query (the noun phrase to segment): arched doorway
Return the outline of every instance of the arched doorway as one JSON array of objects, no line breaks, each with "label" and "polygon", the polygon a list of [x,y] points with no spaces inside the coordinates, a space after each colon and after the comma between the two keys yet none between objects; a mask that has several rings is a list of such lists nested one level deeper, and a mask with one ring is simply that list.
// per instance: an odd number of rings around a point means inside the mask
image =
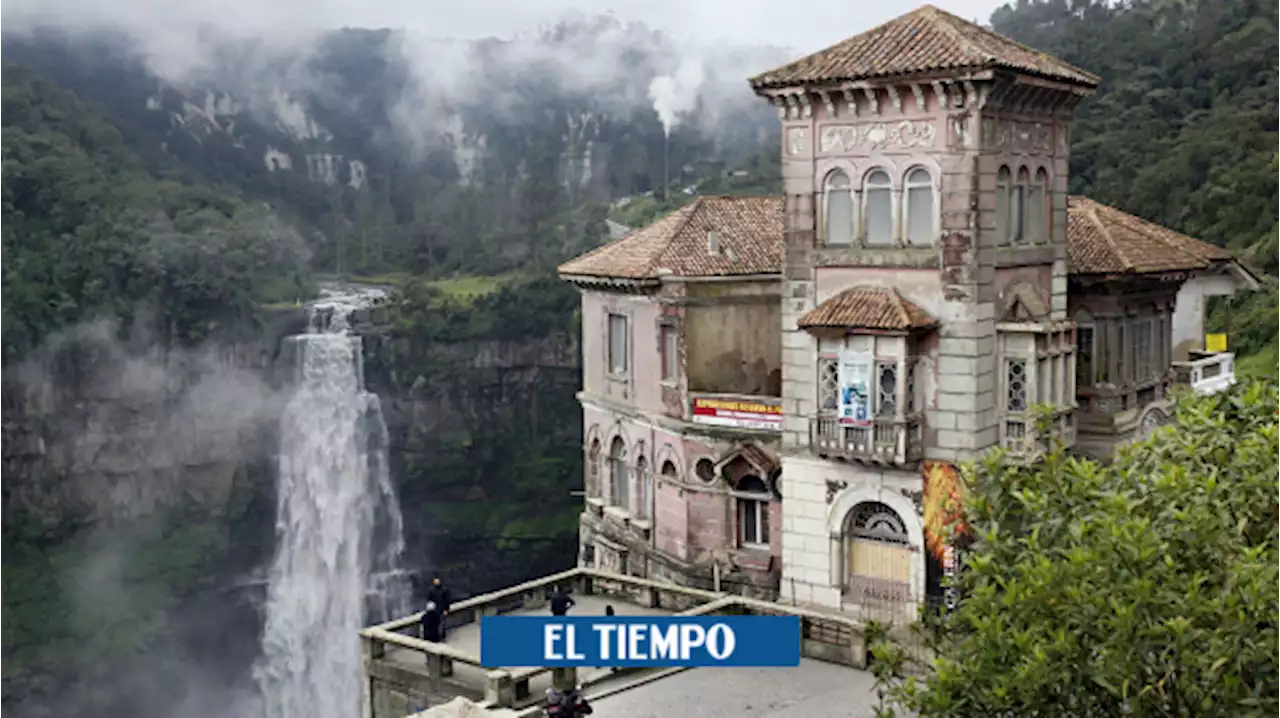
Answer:
[{"label": "arched doorway", "polygon": [[855,506],[846,517],[843,528],[843,534],[847,559],[845,593],[847,602],[865,606],[870,605],[901,604],[910,600],[911,576],[915,558],[904,521],[900,515],[887,505],[877,502],[864,502]]}]

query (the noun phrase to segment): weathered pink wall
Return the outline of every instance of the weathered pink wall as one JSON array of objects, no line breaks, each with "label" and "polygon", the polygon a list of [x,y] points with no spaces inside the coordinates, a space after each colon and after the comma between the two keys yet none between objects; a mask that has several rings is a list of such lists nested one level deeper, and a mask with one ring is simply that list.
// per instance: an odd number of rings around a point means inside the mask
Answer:
[{"label": "weathered pink wall", "polygon": [[[582,293],[582,344],[583,388],[586,393],[655,413],[664,413],[661,382],[661,361],[658,337],[658,322],[661,312],[660,304],[647,297],[590,291]],[[608,317],[610,313],[621,314],[629,318],[629,357],[627,374],[621,378],[609,377],[608,372]]]}]

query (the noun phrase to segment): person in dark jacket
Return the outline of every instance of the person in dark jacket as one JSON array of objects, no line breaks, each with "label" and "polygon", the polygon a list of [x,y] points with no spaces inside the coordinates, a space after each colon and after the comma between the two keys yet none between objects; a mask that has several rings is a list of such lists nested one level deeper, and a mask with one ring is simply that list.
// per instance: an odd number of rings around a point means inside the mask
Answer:
[{"label": "person in dark jacket", "polygon": [[446,637],[445,616],[447,616],[451,601],[450,593],[439,576],[434,576],[426,594],[426,606],[422,619],[422,631],[424,640],[436,642],[443,642]]},{"label": "person in dark jacket", "polygon": [[550,606],[552,614],[556,616],[565,616],[567,611],[576,604],[571,597],[567,594],[563,588],[558,586],[550,600]]}]

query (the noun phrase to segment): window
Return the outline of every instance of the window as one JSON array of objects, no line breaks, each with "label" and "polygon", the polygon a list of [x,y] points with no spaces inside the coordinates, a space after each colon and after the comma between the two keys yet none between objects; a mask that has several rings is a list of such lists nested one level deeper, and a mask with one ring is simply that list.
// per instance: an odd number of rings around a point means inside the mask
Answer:
[{"label": "window", "polygon": [[877,365],[877,398],[875,412],[876,417],[892,418],[896,415],[897,401],[897,363],[882,363]]},{"label": "window", "polygon": [[827,245],[849,245],[853,243],[854,230],[853,226],[854,216],[854,208],[851,184],[847,175],[838,169],[829,174],[825,186],[826,203],[825,210],[825,240]]},{"label": "window", "polygon": [[588,453],[586,471],[587,481],[586,492],[588,496],[598,496],[600,493],[599,478],[599,465],[601,450],[600,440],[593,439]]},{"label": "window", "polygon": [[997,242],[1003,245],[1009,243],[1011,236],[1010,209],[1011,201],[1010,197],[1012,180],[1011,172],[1008,167],[1001,167],[997,176],[996,203],[996,226]]},{"label": "window", "polygon": [[931,245],[934,237],[934,208],[932,179],[928,171],[922,168],[915,168],[909,172],[906,178],[906,188],[904,199],[906,205],[904,213],[906,220],[906,236],[908,244],[917,245]]},{"label": "window", "polygon": [[610,464],[610,483],[611,503],[625,509],[629,507],[629,482],[627,472],[625,443],[621,437],[615,437],[611,444],[609,460]]},{"label": "window", "polygon": [[1076,381],[1078,387],[1092,387],[1097,380],[1094,371],[1094,329],[1092,325],[1081,325],[1076,328]]},{"label": "window", "polygon": [[839,409],[839,389],[838,362],[837,358],[824,357],[819,360],[818,374],[819,411],[834,412]]},{"label": "window", "polygon": [[893,240],[893,216],[891,179],[887,172],[877,169],[869,173],[866,178],[864,192],[863,223],[867,245],[883,246],[890,245]]},{"label": "window", "polygon": [[663,463],[661,471],[662,475],[673,481],[677,479],[677,470],[675,465],[672,461],[668,460]]},{"label": "window", "polygon": [[769,542],[769,513],[770,497],[767,487],[758,476],[745,476],[738,484],[737,491],[745,495],[736,497],[739,545],[746,546],[767,546]]},{"label": "window", "polygon": [[1115,384],[1124,385],[1128,379],[1128,356],[1130,352],[1127,349],[1125,333],[1125,327],[1121,324],[1116,327],[1115,337],[1116,341],[1114,356],[1111,360],[1116,369],[1113,375]]},{"label": "window", "polygon": [[1028,192],[1028,203],[1029,241],[1037,243],[1047,242],[1050,238],[1050,214],[1048,201],[1049,193],[1048,173],[1042,168],[1037,171],[1034,182],[1030,186]]},{"label": "window", "polygon": [[610,374],[621,375],[626,373],[628,368],[628,334],[627,317],[616,314],[610,314],[608,318],[608,364]]},{"label": "window", "polygon": [[1016,244],[1022,244],[1028,242],[1030,238],[1028,234],[1027,201],[1027,193],[1030,182],[1029,172],[1025,167],[1018,171],[1017,180],[1012,192],[1011,217],[1012,241]]},{"label": "window", "polygon": [[1135,322],[1133,362],[1134,366],[1132,375],[1135,381],[1145,381],[1151,378],[1154,373],[1152,350],[1152,322],[1148,318]]},{"label": "window", "polygon": [[647,468],[647,460],[641,456],[636,459],[635,466],[635,471],[637,478],[637,491],[636,504],[634,512],[637,517],[643,519],[648,519],[650,515],[649,508],[652,495],[652,478]]},{"label": "window", "polygon": [[1025,360],[1017,359],[1009,359],[1006,364],[1006,410],[1013,413],[1025,412],[1028,406],[1027,379],[1027,366]]},{"label": "window", "polygon": [[663,324],[660,329],[660,347],[662,366],[662,373],[661,378],[665,381],[673,380],[678,376],[679,356],[679,342],[676,327]]}]

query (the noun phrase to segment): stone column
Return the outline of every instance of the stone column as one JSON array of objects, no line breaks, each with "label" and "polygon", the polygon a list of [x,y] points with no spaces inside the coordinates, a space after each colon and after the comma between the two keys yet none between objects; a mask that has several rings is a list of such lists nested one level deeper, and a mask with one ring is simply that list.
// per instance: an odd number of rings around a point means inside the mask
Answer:
[{"label": "stone column", "polygon": [[575,666],[553,668],[552,673],[552,687],[558,691],[567,691],[577,686],[577,670]]}]

